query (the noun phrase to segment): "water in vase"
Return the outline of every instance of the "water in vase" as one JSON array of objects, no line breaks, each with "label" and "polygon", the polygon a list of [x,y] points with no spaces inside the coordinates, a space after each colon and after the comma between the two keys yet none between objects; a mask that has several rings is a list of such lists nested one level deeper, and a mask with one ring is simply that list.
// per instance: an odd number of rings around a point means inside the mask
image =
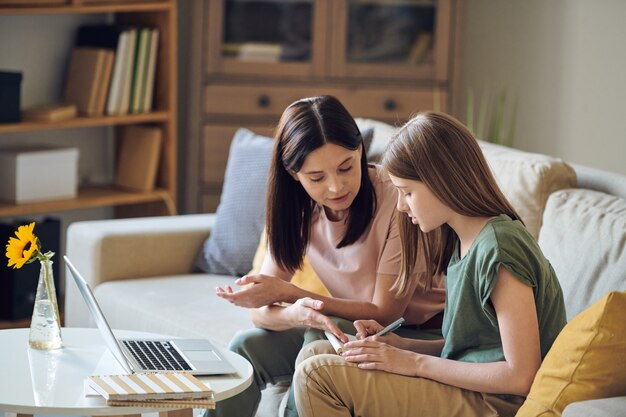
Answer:
[{"label": "water in vase", "polygon": [[35,301],[33,314],[30,329],[29,344],[31,348],[48,350],[62,347],[62,342],[60,330],[60,326],[56,319],[55,310],[50,300],[45,299]]}]

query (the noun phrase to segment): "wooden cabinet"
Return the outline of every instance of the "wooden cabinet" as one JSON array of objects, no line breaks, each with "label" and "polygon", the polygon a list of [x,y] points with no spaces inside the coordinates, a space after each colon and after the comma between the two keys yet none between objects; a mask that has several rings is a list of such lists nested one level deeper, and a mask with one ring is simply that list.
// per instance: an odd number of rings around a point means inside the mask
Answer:
[{"label": "wooden cabinet", "polygon": [[189,91],[202,91],[191,107],[198,108],[196,116],[189,119],[190,131],[198,131],[199,140],[189,142],[187,164],[187,211],[210,212],[217,208],[232,132],[238,127],[246,127],[258,133],[271,132],[286,106],[302,97],[324,94],[334,95],[340,99],[354,117],[374,118],[394,124],[401,123],[420,110],[434,109],[449,111],[452,91],[453,59],[459,0],[205,0],[203,7],[198,7],[196,24],[205,37],[190,54],[199,56],[197,66],[202,72]]},{"label": "wooden cabinet", "polygon": [[[162,148],[155,190],[148,192],[136,192],[118,189],[114,185],[80,186],[77,198],[15,205],[0,202],[0,216],[18,216],[108,206],[114,206],[118,216],[172,214],[176,212],[177,175],[176,170],[177,136],[176,130],[177,112],[176,86],[177,80],[177,6],[174,0],[0,0],[0,18],[5,19],[18,15],[48,15],[51,20],[57,15],[76,14],[96,14],[108,16],[109,21],[130,25],[154,27],[159,29],[158,55],[156,68],[153,110],[148,113],[117,116],[79,117],[64,121],[51,123],[39,122],[25,122],[0,125],[0,143],[5,133],[26,132],[35,132],[96,127],[113,127],[115,132],[122,125],[145,124],[161,127],[163,135]],[[25,47],[25,52],[39,49],[39,45],[15,45]],[[43,66],[37,70],[46,71],[47,67]],[[57,83],[62,84],[64,80],[59,79]]]}]

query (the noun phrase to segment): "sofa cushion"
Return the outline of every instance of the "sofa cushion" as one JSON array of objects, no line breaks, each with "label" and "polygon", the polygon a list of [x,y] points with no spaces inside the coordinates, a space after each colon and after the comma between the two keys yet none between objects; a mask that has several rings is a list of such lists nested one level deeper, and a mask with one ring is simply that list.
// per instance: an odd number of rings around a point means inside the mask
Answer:
[{"label": "sofa cushion", "polygon": [[621,397],[616,397],[593,400],[583,401],[570,404],[563,411],[562,417],[614,417],[626,414],[626,396]]},{"label": "sofa cushion", "polygon": [[525,152],[499,145],[478,141],[493,173],[496,180],[502,191],[521,217],[529,231],[536,239],[539,235],[543,212],[548,197],[555,191],[576,186],[576,176],[573,168],[560,159],[540,154]]},{"label": "sofa cushion", "polygon": [[393,126],[377,120],[364,118],[354,118],[367,144],[365,132],[372,132],[373,137],[371,139],[371,143],[366,147],[367,153],[368,160],[375,162],[379,160],[386,148],[389,141],[397,129]]},{"label": "sofa cushion", "polygon": [[626,200],[599,192],[581,189],[570,189],[560,191],[550,196],[545,209],[539,243],[544,253],[554,267],[563,291],[568,320],[612,290],[626,290]]},{"label": "sofa cushion", "polygon": [[97,286],[94,292],[110,326],[115,329],[144,331],[183,337],[200,338],[208,338],[219,346],[226,347],[235,333],[239,330],[253,327],[247,309],[235,306],[215,295],[215,287],[232,283],[232,277],[202,274],[190,274],[192,275],[167,276],[156,278],[132,279],[116,281],[108,281]]},{"label": "sofa cushion", "polygon": [[515,417],[560,416],[564,408],[570,403],[587,400],[626,395],[626,333],[623,328],[626,321],[626,292],[611,292],[595,304],[578,315],[564,327],[546,356],[535,378],[528,396],[526,400]]},{"label": "sofa cushion", "polygon": [[253,259],[265,221],[266,190],[273,143],[272,139],[258,135],[246,129],[238,129],[234,136],[229,152],[220,203],[217,209],[215,225],[209,237],[204,244],[202,253],[199,257],[198,267],[203,271],[215,274],[243,275],[251,269]]}]

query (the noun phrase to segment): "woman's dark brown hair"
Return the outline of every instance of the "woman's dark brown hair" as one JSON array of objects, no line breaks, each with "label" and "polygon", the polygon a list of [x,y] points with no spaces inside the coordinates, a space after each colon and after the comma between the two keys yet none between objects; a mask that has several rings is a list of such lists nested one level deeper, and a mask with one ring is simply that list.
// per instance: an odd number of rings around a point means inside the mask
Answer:
[{"label": "woman's dark brown hair", "polygon": [[[396,177],[423,182],[441,202],[459,214],[476,217],[491,217],[505,214],[514,220],[521,220],[519,216],[499,188],[476,140],[466,127],[456,119],[443,113],[433,112],[425,112],[417,115],[396,132],[383,156],[382,165],[390,174]],[[409,220],[408,216],[398,216],[402,248],[401,274],[392,288],[401,295],[411,287],[409,280],[414,270],[418,256],[418,248],[426,263],[426,286],[431,287],[433,277],[445,271],[458,241],[458,237],[447,223],[428,233],[423,232]]]},{"label": "woman's dark brown hair", "polygon": [[[363,145],[362,136],[353,118],[341,103],[334,96],[319,96],[299,100],[291,104],[283,113],[277,127],[269,178],[267,202],[266,221],[269,246],[272,256],[277,264],[285,270],[293,272],[302,266],[304,254],[309,243],[311,217],[315,204],[301,184],[292,177],[291,173],[299,171],[310,153],[329,142],[351,150],[356,150]],[[369,226],[375,210],[375,190],[368,174],[368,165],[365,150],[363,150],[360,163],[361,175],[361,183],[359,191],[349,209],[346,234],[336,247],[340,248],[352,244],[360,238]]]}]

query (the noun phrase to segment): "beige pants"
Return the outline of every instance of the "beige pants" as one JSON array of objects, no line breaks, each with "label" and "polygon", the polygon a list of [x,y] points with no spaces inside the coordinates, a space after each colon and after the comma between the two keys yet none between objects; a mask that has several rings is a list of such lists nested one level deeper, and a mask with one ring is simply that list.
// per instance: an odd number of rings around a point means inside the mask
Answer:
[{"label": "beige pants", "polygon": [[381,371],[362,370],[335,354],[324,354],[324,352],[334,352],[327,341],[318,341],[307,345],[298,358],[298,365],[293,380],[297,409],[301,417],[368,416],[376,417],[411,416],[471,417],[514,416],[523,401],[523,397],[512,397],[506,401],[494,395],[479,393],[443,384],[427,379],[403,376]]}]

